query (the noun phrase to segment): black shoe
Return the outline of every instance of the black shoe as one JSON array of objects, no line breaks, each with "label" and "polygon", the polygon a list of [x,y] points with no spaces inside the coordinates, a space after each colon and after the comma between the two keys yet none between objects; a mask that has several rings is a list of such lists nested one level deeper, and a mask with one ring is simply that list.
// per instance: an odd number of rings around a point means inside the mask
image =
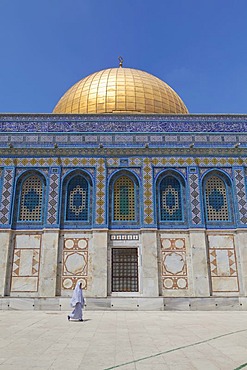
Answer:
[{"label": "black shoe", "polygon": [[70,320],[70,316],[68,314],[67,318],[69,322]]},{"label": "black shoe", "polygon": [[83,322],[83,319],[79,319],[80,322]]}]

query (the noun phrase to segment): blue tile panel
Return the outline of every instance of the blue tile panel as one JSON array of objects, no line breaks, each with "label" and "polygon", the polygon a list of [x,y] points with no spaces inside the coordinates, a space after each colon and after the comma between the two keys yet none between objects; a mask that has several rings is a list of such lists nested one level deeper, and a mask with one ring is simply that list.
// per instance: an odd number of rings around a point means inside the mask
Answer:
[{"label": "blue tile panel", "polygon": [[234,174],[236,190],[237,199],[239,216],[239,220],[240,224],[246,225],[247,223],[247,203],[246,192],[245,177],[243,168],[239,168],[234,170]]},{"label": "blue tile panel", "polygon": [[89,189],[88,183],[86,179],[80,175],[75,176],[69,181],[67,189],[67,194],[66,217],[66,221],[88,221],[88,187]]},{"label": "blue tile panel", "polygon": [[53,226],[53,227],[58,226],[58,215],[59,197],[59,193],[60,173],[60,167],[53,167],[50,169],[49,178],[49,192],[48,197],[47,218],[47,223],[48,227]]},{"label": "blue tile panel", "polygon": [[2,196],[0,206],[0,225],[1,223],[4,227],[9,226],[10,222],[11,206],[11,202],[13,194],[13,185],[15,173],[15,169],[12,167],[8,168],[5,168],[3,172],[2,194]]},{"label": "blue tile panel", "polygon": [[201,206],[200,191],[199,182],[199,178],[197,173],[191,173],[193,174],[189,174],[189,189],[190,195],[191,215],[191,219],[192,225],[198,225],[202,223]]},{"label": "blue tile panel", "polygon": [[[55,132],[59,133],[74,132],[106,132],[104,133],[114,132],[118,133],[123,132],[148,132],[152,133],[159,132],[213,132],[247,132],[247,115],[183,115],[179,116],[173,115],[107,115],[58,115],[48,114],[40,115],[30,114],[31,115],[22,114],[18,115],[4,114],[0,116],[0,131],[9,133],[14,132],[45,132],[50,133]],[[59,140],[66,141],[68,137],[64,136],[57,139]],[[126,140],[133,140],[129,136]]]},{"label": "blue tile panel", "polygon": [[178,180],[171,176],[167,176],[160,182],[160,205],[161,221],[182,221],[182,217],[181,196],[181,188],[180,184]]}]

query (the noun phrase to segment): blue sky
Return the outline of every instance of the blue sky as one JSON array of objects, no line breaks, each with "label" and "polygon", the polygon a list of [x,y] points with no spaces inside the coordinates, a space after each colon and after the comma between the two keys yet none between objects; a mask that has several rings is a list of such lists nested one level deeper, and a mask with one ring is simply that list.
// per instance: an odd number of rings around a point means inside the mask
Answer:
[{"label": "blue sky", "polygon": [[0,112],[37,113],[50,113],[63,93],[76,82],[89,74],[105,68],[118,66],[118,56],[122,55],[124,59],[124,66],[144,70],[164,80],[179,93],[191,113],[247,113],[247,0],[83,0],[0,0]]}]

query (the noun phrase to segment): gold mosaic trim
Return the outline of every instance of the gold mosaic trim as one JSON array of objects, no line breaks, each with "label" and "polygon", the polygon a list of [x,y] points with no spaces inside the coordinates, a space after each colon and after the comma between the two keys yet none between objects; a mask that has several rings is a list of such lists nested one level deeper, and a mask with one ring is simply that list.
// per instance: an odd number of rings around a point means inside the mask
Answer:
[{"label": "gold mosaic trim", "polygon": [[[170,157],[160,158],[149,158],[150,162],[155,166],[222,166],[247,165],[247,158],[236,158],[232,157],[228,158],[224,157],[199,157],[195,158],[191,157],[184,158],[180,157]],[[95,166],[98,162],[99,159],[95,158],[55,158],[49,157],[51,158],[0,158],[0,166],[60,166],[58,165],[67,166]],[[140,159],[132,158],[129,163],[130,166],[134,166],[138,165],[141,166],[142,162]],[[111,166],[119,166],[119,159],[113,158],[111,163],[107,159],[107,164]]]}]

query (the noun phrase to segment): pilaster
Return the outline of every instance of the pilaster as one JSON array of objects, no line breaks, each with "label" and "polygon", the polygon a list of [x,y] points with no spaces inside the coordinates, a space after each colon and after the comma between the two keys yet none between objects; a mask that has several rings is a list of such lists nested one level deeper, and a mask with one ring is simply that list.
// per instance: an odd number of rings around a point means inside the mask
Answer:
[{"label": "pilaster", "polygon": [[190,231],[191,260],[193,273],[194,291],[194,296],[199,297],[205,297],[210,296],[210,286],[208,268],[207,246],[206,241],[206,236],[204,231]]},{"label": "pilaster", "polygon": [[39,285],[39,297],[54,297],[56,293],[57,266],[58,258],[58,246],[59,232],[54,230],[53,231],[49,231],[45,230],[42,237],[41,252],[40,270]]}]

